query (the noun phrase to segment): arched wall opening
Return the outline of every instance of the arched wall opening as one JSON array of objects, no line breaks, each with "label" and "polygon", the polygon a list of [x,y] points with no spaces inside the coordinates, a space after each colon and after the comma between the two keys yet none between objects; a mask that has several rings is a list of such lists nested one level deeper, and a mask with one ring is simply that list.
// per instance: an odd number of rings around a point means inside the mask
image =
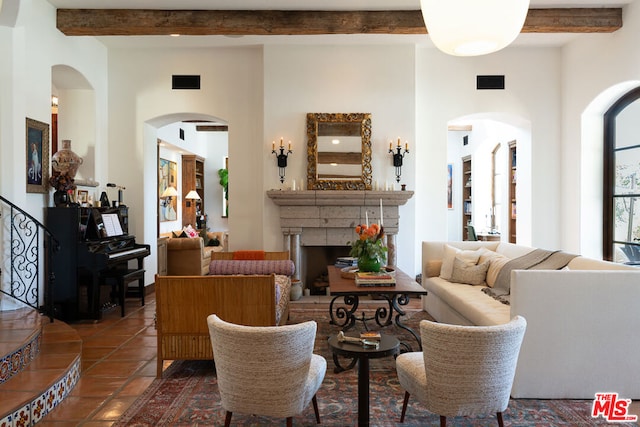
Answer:
[{"label": "arched wall opening", "polygon": [[[197,148],[192,146],[187,148],[180,141],[176,132],[174,140],[169,135],[179,128],[182,122],[203,122],[226,123],[223,119],[207,114],[183,112],[164,115],[153,118],[144,122],[143,131],[143,149],[144,169],[143,186],[145,190],[143,195],[144,215],[145,220],[143,226],[144,242],[152,245],[152,252],[147,262],[147,275],[151,269],[153,272],[147,278],[147,282],[151,283],[157,267],[157,240],[158,234],[170,230],[182,228],[181,217],[162,225],[159,230],[158,224],[159,206],[158,191],[158,158],[162,156],[169,157],[167,160],[179,162],[182,154],[195,154],[205,158],[205,177],[206,183],[205,188],[207,195],[205,199],[205,210],[208,216],[213,215],[221,216],[222,208],[218,211],[215,206],[216,201],[220,203],[218,195],[220,189],[216,179],[218,170],[222,164],[222,158],[212,158],[208,156],[206,147]],[[208,229],[213,227],[218,231],[228,231],[228,225],[226,221],[217,219],[207,223]],[[169,144],[160,151],[158,145],[159,139]],[[228,134],[223,140],[228,144]],[[196,139],[196,143],[201,143],[201,139]],[[185,139],[190,140],[188,133]],[[178,178],[181,173],[178,169]]]},{"label": "arched wall opening", "polygon": [[[500,241],[509,241],[509,219],[516,216],[516,241],[520,244],[531,244],[532,215],[531,204],[532,197],[531,124],[528,120],[516,115],[504,113],[477,113],[452,119],[448,122],[447,143],[447,164],[451,166],[451,202],[447,214],[447,239],[453,241],[463,239],[466,222],[470,221],[477,231],[483,233],[498,232]],[[512,161],[509,150],[510,143],[515,143],[517,150],[517,180],[515,200],[511,200],[508,189],[512,179],[511,170]],[[463,186],[468,185],[462,169],[462,158],[470,158],[472,171],[471,176],[471,200],[463,200]],[[464,215],[465,209],[470,209],[470,215]]]}]

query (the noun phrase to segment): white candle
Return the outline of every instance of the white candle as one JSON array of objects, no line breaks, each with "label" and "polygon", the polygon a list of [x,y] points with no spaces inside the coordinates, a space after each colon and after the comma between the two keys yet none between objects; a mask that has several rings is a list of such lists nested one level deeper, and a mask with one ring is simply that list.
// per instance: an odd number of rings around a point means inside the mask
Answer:
[{"label": "white candle", "polygon": [[380,224],[379,224],[382,228],[383,224],[383,207],[382,200],[380,197]]},{"label": "white candle", "polygon": [[369,212],[365,211],[365,215],[366,225],[367,229],[369,226],[368,217],[368,213]]},{"label": "white candle", "polygon": [[292,180],[292,190],[295,191],[296,189],[296,180],[294,180],[296,179]]}]

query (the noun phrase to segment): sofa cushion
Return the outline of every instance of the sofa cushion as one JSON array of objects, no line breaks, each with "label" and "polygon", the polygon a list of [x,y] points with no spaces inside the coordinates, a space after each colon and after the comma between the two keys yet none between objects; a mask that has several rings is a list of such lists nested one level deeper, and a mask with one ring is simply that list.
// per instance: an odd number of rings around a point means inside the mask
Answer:
[{"label": "sofa cushion", "polygon": [[295,271],[295,266],[292,260],[212,260],[209,265],[209,274],[211,275],[260,274],[269,274],[273,273],[288,276],[292,276]]},{"label": "sofa cushion", "polygon": [[456,256],[454,260],[454,264],[451,279],[452,282],[474,285],[484,285],[487,274],[487,270],[489,266],[489,259],[476,265],[470,265],[462,259]]},{"label": "sofa cushion", "polygon": [[[510,320],[510,307],[496,300],[482,292],[483,286],[475,286],[459,284],[454,284],[439,277],[434,277],[424,280],[424,286],[426,290],[439,298],[462,316],[470,321],[473,325],[484,326],[506,323]],[[426,298],[430,298],[428,294]]]},{"label": "sofa cushion", "polygon": [[450,280],[453,271],[454,259],[457,257],[470,266],[476,265],[481,254],[484,250],[483,248],[476,250],[462,250],[446,244],[444,250],[444,255],[440,272],[440,277],[446,280]]}]

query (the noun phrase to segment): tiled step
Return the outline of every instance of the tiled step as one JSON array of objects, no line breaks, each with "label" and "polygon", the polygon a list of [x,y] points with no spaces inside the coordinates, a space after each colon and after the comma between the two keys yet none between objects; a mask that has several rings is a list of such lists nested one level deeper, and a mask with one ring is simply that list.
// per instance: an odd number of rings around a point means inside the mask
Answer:
[{"label": "tiled step", "polygon": [[80,359],[82,342],[76,331],[63,322],[57,321],[51,322],[32,309],[21,309],[7,312],[0,312],[0,426],[14,427],[35,424],[60,403],[74,387],[80,375]]}]

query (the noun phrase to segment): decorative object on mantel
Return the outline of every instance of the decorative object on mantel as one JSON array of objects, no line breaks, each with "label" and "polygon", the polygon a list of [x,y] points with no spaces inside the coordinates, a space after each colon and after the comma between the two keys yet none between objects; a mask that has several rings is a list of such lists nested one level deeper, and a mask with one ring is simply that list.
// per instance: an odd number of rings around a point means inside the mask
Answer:
[{"label": "decorative object on mantel", "polygon": [[308,113],[306,121],[307,129],[307,190],[372,190],[371,141],[371,113]]},{"label": "decorative object on mantel", "polygon": [[358,258],[358,272],[379,272],[386,262],[387,249],[383,241],[384,231],[382,226],[374,223],[369,226],[367,219],[367,224],[356,226],[355,231],[358,235],[358,239],[351,243],[350,256]]},{"label": "decorative object on mantel", "polygon": [[275,142],[272,142],[272,154],[276,155],[277,160],[277,164],[279,171],[280,182],[283,183],[285,179],[285,172],[287,164],[288,155],[292,153],[291,146],[291,142],[289,141],[288,149],[285,154],[285,150],[283,138],[281,138],[280,143],[279,149],[279,153],[276,151]]},{"label": "decorative object on mantel", "polygon": [[73,194],[76,188],[74,181],[74,179],[65,173],[61,173],[54,170],[49,180],[50,187],[54,188],[53,200],[55,207],[61,207],[68,206],[72,201],[70,194]]},{"label": "decorative object on mantel", "polygon": [[409,151],[408,147],[408,143],[409,142],[405,143],[405,148],[403,153],[402,150],[400,138],[398,138],[397,145],[394,152],[392,141],[389,145],[389,151],[393,156],[393,166],[395,167],[396,179],[397,182],[400,182],[401,176],[401,168],[403,165],[403,158]]},{"label": "decorative object on mantel", "polygon": [[83,159],[71,150],[71,140],[62,140],[62,149],[58,150],[51,158],[51,164],[53,171],[68,176],[72,179],[74,178],[80,165],[83,163]]}]

